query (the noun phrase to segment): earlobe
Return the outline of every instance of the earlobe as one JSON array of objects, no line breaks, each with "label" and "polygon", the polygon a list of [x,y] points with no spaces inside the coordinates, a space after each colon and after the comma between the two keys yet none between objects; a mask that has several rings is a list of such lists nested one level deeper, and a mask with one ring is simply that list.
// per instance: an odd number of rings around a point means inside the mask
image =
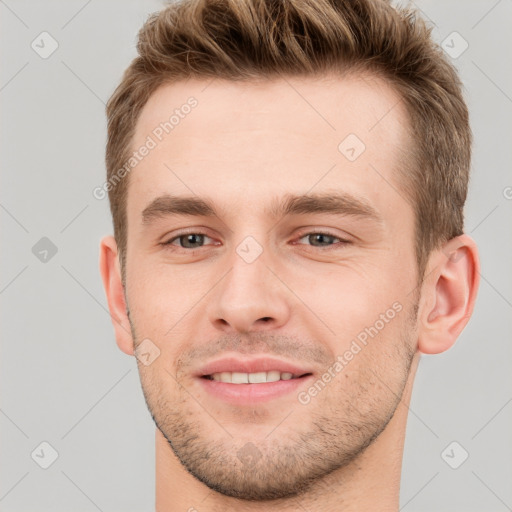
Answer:
[{"label": "earlobe", "polygon": [[106,236],[101,240],[100,245],[99,267],[107,299],[111,317],[115,332],[116,340],[117,344],[122,351],[129,355],[133,355],[134,351],[133,346],[133,342],[129,320],[127,314],[127,310],[121,276],[117,246],[114,237],[110,236]]},{"label": "earlobe", "polygon": [[449,240],[442,248],[430,255],[428,276],[423,285],[422,298],[422,304],[420,308],[418,350],[423,353],[428,354],[440,353],[451,348],[466,325],[473,311],[479,283],[479,263],[478,252],[476,244],[469,236],[464,234]]}]

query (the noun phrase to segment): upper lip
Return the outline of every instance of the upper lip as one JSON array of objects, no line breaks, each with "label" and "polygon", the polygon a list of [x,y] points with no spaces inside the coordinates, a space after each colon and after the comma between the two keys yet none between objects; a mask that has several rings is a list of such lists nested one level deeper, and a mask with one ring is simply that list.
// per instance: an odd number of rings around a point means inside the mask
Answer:
[{"label": "upper lip", "polygon": [[201,368],[198,372],[197,376],[201,377],[214,374],[214,373],[229,372],[252,373],[274,371],[286,372],[291,373],[295,376],[301,376],[308,373],[312,373],[311,369],[278,359],[269,357],[254,357],[250,359],[242,359],[235,357],[224,357],[224,358],[212,361]]}]

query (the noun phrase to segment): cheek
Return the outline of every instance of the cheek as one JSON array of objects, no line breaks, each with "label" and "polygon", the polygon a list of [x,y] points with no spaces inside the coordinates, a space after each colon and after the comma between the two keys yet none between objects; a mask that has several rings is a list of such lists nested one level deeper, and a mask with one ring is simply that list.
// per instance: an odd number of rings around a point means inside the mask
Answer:
[{"label": "cheek", "polygon": [[392,320],[380,331],[371,332],[365,339],[365,344],[355,337],[345,348],[345,351],[338,355],[337,361],[341,364],[336,368],[340,371],[334,373],[332,393],[325,393],[325,400],[333,406],[337,404],[357,412],[357,416],[361,418],[372,418],[377,414],[383,417],[394,410],[406,382],[413,352],[408,342],[408,334],[407,327],[400,319],[395,318],[395,325]]},{"label": "cheek", "polygon": [[351,340],[360,334],[364,340],[364,332],[388,330],[391,323],[396,323],[395,318],[401,314],[405,307],[403,299],[405,295],[396,282],[396,276],[392,276],[389,271],[381,266],[372,274],[365,268],[365,272],[350,268],[339,268],[327,276],[317,275],[314,287],[307,283],[293,285],[293,289],[302,300],[306,307],[315,313],[329,329],[331,335],[335,337],[336,343],[341,350]]},{"label": "cheek", "polygon": [[172,336],[180,322],[204,293],[198,282],[181,279],[179,273],[173,272],[170,266],[164,268],[157,268],[147,271],[141,270],[132,278],[128,278],[128,297],[131,315],[137,329],[138,338],[145,338],[166,339]]}]

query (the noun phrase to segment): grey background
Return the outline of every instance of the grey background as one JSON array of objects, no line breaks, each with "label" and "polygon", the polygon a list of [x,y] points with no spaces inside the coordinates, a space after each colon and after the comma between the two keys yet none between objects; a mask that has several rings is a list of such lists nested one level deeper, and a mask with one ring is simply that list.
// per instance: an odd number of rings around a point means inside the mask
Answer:
[{"label": "grey background", "polygon": [[[2,339],[0,375],[1,402],[0,501],[1,511],[137,511],[154,509],[154,427],[143,398],[134,360],[117,349],[98,268],[98,247],[101,236],[112,232],[107,200],[95,200],[91,190],[104,182],[105,104],[135,52],[135,35],[149,13],[162,9],[161,1],[91,0],[53,1],[0,0],[1,68],[1,173],[0,206],[2,259],[0,281]],[[466,230],[479,244],[482,265],[481,285],[475,313],[454,347],[442,355],[422,357],[411,404],[405,448],[400,506],[403,511],[512,511],[512,357],[512,264],[512,188],[510,131],[512,123],[512,75],[510,61],[512,5],[509,0],[460,2],[417,1],[417,5],[433,25],[433,34],[440,43],[455,30],[470,44],[467,50],[454,60],[465,84],[475,138],[472,178],[466,212]],[[60,46],[51,56],[43,60],[30,46],[43,30],[49,32]],[[50,452],[39,447],[46,440],[60,455],[48,469],[42,469],[30,456],[35,449],[42,461]],[[454,440],[461,446],[449,453],[456,462],[465,449],[470,457],[457,469],[450,468],[440,453]],[[43,236],[51,240],[58,252],[37,256]],[[461,49],[461,39],[448,39],[454,50]]]}]

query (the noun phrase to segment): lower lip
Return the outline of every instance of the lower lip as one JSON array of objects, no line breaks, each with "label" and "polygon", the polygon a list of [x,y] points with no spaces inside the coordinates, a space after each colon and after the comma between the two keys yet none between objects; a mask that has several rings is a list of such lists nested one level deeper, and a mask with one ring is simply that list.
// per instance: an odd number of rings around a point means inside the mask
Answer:
[{"label": "lower lip", "polygon": [[311,379],[312,375],[286,380],[255,384],[236,384],[228,383],[202,378],[198,378],[201,384],[208,393],[227,402],[237,405],[249,405],[269,401],[291,393],[295,391]]}]

